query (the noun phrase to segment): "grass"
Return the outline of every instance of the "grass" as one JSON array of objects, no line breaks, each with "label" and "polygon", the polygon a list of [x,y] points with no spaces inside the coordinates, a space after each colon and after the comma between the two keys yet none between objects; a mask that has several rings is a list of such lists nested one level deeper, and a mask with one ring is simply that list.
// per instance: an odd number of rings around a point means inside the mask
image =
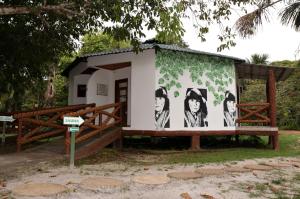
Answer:
[{"label": "grass", "polygon": [[[281,135],[279,141],[280,139],[280,150],[276,151],[266,147],[255,148],[255,146],[248,148],[239,147],[235,148],[230,148],[210,149],[198,152],[191,153],[187,151],[182,153],[178,154],[169,155],[167,161],[169,163],[201,163],[218,162],[233,161],[237,161],[246,159],[261,158],[268,158],[281,156],[284,157],[300,156],[300,143],[299,145],[300,135]],[[263,140],[267,144],[267,137],[263,138]]]},{"label": "grass", "polygon": [[[160,144],[156,145],[144,139],[134,138],[133,140],[129,139],[125,140],[125,146],[123,151],[119,151],[111,148],[107,148],[102,150],[98,153],[90,157],[75,162],[77,165],[90,164],[95,164],[113,161],[125,162],[129,164],[145,164],[144,160],[150,160],[149,164],[167,164],[180,163],[184,164],[193,163],[214,163],[230,161],[238,161],[246,159],[260,158],[287,157],[300,156],[300,135],[281,135],[279,140],[280,142],[280,151],[275,151],[269,146],[267,146],[268,137],[264,137],[257,143],[256,138],[246,142],[244,139],[250,138],[246,136],[242,138],[239,145],[233,143],[229,144],[219,139],[204,143],[201,139],[201,144],[206,148],[199,151],[189,151],[188,149],[190,142],[189,138],[185,140],[171,139],[161,140]],[[204,144],[211,144],[208,146]]]}]

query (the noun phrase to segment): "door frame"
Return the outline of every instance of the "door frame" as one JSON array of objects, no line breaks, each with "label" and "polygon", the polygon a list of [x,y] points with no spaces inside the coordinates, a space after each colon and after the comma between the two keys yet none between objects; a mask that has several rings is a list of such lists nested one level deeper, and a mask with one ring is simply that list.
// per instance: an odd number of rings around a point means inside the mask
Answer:
[{"label": "door frame", "polygon": [[124,106],[126,107],[122,107],[123,111],[124,116],[123,114],[122,118],[123,120],[122,124],[123,126],[127,126],[128,114],[128,99],[129,95],[128,90],[130,89],[128,89],[129,87],[128,82],[128,78],[123,78],[125,79],[121,79],[115,80],[115,103],[118,103],[119,101],[120,96],[119,93],[120,89],[118,85],[121,83],[126,82],[127,82],[126,93],[126,104]]}]

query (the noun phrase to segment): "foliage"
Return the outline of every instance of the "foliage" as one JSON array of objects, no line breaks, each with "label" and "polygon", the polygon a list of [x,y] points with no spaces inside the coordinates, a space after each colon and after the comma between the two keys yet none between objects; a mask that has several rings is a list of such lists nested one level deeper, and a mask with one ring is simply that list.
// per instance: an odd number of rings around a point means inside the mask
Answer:
[{"label": "foliage", "polygon": [[251,59],[247,61],[250,63],[255,64],[268,64],[268,60],[269,56],[268,54],[252,54],[250,58]]},{"label": "foliage", "polygon": [[281,18],[281,20],[282,24],[289,25],[290,25],[297,31],[299,31],[300,29],[300,2],[298,1],[296,1],[291,4],[287,6],[286,7],[280,14]]},{"label": "foliage", "polygon": [[262,26],[263,22],[264,18],[268,23],[269,19],[269,10],[280,3],[282,3],[284,6],[283,10],[279,13],[279,15],[281,19],[282,24],[287,25],[291,25],[297,31],[299,31],[300,23],[300,2],[296,0],[287,1],[285,0],[269,0],[267,1],[258,1],[254,4],[256,8],[251,12],[249,12],[242,16],[238,19],[235,25],[236,29],[240,36],[245,37],[243,38],[248,37],[254,35],[257,31],[258,27]]},{"label": "foliage", "polygon": [[[203,1],[187,1],[153,0],[106,1],[100,0],[93,1],[87,0],[53,0],[49,1],[45,0],[38,0],[34,1],[28,0],[2,0],[0,3],[0,33],[1,37],[0,48],[0,62],[1,102],[0,106],[7,111],[19,109],[23,100],[22,96],[36,84],[49,76],[50,68],[57,65],[61,56],[70,53],[78,47],[76,40],[79,40],[80,36],[92,30],[101,30],[110,35],[119,41],[123,40],[130,41],[133,46],[138,49],[139,40],[145,36],[145,30],[153,30],[159,33],[163,39],[173,39],[177,40],[183,36],[184,32],[182,19],[189,19],[198,30],[198,35],[201,40],[205,42],[205,36],[209,31],[209,27],[213,24],[218,24],[220,27],[220,33],[216,36],[220,42],[219,51],[235,45],[234,41],[235,33],[227,23],[232,13],[232,9],[236,6],[240,7],[244,12],[247,5],[257,5],[257,0],[241,0],[227,1],[223,0]],[[274,1],[265,1],[264,5],[267,9]]]},{"label": "foliage", "polygon": [[[214,97],[214,105],[220,104],[224,99],[224,92],[226,91],[226,87],[233,82],[234,74],[234,69],[232,60],[218,57],[214,57],[205,55],[197,55],[186,53],[169,51],[167,50],[160,50],[156,56],[156,66],[159,71],[161,76],[157,83],[167,88],[168,91],[174,88],[174,96],[178,98],[179,94],[178,90],[182,87],[179,81],[178,83],[178,78],[183,75],[184,71],[189,71],[191,80],[201,86],[207,87],[209,92],[213,93]],[[207,76],[209,80],[203,82],[202,76]]]},{"label": "foliage", "polygon": [[187,45],[182,38],[172,34],[173,33],[167,32],[160,32],[156,35],[155,40],[156,40],[160,43],[164,44],[175,45],[176,45],[183,48],[187,48],[188,47],[188,43]]},{"label": "foliage", "polygon": [[300,129],[300,86],[299,88],[300,82],[300,62],[298,61],[279,61],[277,62],[273,62],[272,64],[276,65],[280,65],[290,67],[295,67],[296,69],[295,70],[288,79],[284,81],[277,84],[277,116],[278,126],[288,129]]},{"label": "foliage", "polygon": [[118,41],[111,36],[102,32],[95,33],[91,32],[93,33],[88,33],[84,35],[81,41],[82,41],[82,46],[80,49],[78,54],[81,55],[91,53],[100,52],[114,49],[123,48],[127,48],[131,47],[130,42],[128,41],[123,41],[125,40]]}]

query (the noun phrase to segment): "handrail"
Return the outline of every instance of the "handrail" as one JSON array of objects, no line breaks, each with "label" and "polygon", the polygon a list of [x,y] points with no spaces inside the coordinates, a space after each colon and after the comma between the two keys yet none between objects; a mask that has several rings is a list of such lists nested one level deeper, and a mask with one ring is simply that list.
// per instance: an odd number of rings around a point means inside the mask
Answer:
[{"label": "handrail", "polygon": [[[239,110],[240,113],[238,118],[236,121],[236,123],[257,123],[268,124],[270,123],[270,119],[268,115],[270,107],[270,103],[241,103],[243,104],[238,104],[236,105]],[[265,114],[267,115],[262,115]]]},{"label": "handrail", "polygon": [[91,107],[95,107],[95,103],[90,103],[92,104],[87,104],[71,105],[63,107],[58,107],[44,108],[39,110],[19,112],[12,116],[17,120],[14,122],[17,127],[18,134],[17,141],[17,151],[20,151],[23,144],[49,137],[57,136],[61,134],[63,135],[67,128],[67,127],[62,124],[62,118],[61,116],[69,112],[72,112],[80,110]]},{"label": "handrail", "polygon": [[67,111],[75,109],[82,109],[88,107],[95,106],[95,103],[90,103],[92,104],[87,104],[71,105],[63,107],[61,107],[45,108],[38,110],[30,111],[26,111],[14,114],[13,115],[14,118],[17,119],[25,117],[35,116],[45,114],[56,112]]},{"label": "handrail", "polygon": [[[122,103],[111,103],[113,104],[109,104],[101,106],[96,107],[88,108],[84,110],[80,110],[76,112],[72,112],[64,114],[63,116],[73,116],[75,117],[80,116],[85,119],[84,123],[80,126],[80,129],[78,133],[76,133],[75,139],[75,143],[79,143],[87,140],[92,138],[97,135],[102,134],[104,130],[117,125],[121,123],[122,121]],[[66,130],[65,141],[66,153],[68,154],[69,153],[70,145],[70,133]]]},{"label": "handrail", "polygon": [[270,104],[271,103],[266,103],[260,102],[262,103],[242,103],[236,104],[237,107],[241,107],[256,106],[269,106]]}]

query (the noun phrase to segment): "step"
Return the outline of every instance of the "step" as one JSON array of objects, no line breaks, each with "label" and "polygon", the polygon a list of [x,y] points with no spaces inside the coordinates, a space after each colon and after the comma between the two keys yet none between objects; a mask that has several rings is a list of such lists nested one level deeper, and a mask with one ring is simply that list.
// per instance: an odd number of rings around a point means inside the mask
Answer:
[{"label": "step", "polygon": [[102,149],[108,145],[121,138],[121,128],[119,127],[115,127],[104,131],[106,132],[100,137],[95,138],[91,141],[83,145],[82,145],[76,149],[75,155],[75,159],[81,159],[85,157],[87,157],[94,154],[98,152]]}]

